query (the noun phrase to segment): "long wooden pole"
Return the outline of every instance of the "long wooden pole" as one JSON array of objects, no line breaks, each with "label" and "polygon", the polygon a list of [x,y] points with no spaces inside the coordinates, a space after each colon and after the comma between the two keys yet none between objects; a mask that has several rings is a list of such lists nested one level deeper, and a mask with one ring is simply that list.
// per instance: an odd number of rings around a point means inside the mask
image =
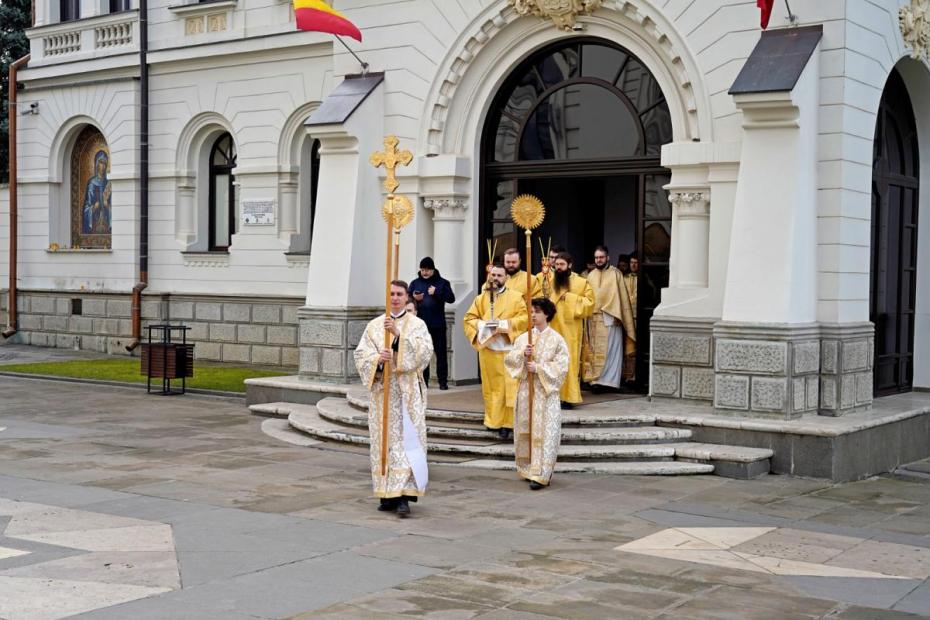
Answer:
[{"label": "long wooden pole", "polygon": [[[381,477],[387,477],[387,462],[390,386],[389,382],[391,366],[390,362],[384,362],[382,370],[383,400],[381,426]],[[393,269],[392,251],[393,247],[392,239],[394,235],[393,214],[387,224],[386,273],[385,320],[391,317],[391,285]],[[390,349],[392,344],[390,331],[385,328],[384,339],[384,349]]]},{"label": "long wooden pole", "polygon": [[399,278],[399,269],[400,237],[401,229],[396,227],[394,229],[393,241],[394,245],[393,279],[396,280]]},{"label": "long wooden pole", "polygon": [[[532,233],[530,229],[525,229],[527,269],[527,279],[525,295],[525,299],[529,322],[527,335],[528,337],[527,341],[529,345],[533,345],[533,327],[531,319],[532,311],[532,282],[531,267],[532,263],[531,259],[532,247],[531,239]],[[528,415],[529,437],[529,460],[532,464],[533,438],[533,422],[534,394],[535,380],[534,373],[528,371],[527,375],[528,379]],[[534,361],[534,356],[530,356],[528,362]]]}]

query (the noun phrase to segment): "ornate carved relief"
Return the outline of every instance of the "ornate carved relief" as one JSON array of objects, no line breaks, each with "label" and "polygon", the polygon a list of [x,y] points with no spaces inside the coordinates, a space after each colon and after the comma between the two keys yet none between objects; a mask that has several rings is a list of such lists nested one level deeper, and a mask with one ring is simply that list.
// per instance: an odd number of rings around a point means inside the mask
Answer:
[{"label": "ornate carved relief", "polygon": [[669,200],[678,213],[679,217],[708,217],[710,206],[709,196],[704,192],[675,192],[669,194]]},{"label": "ornate carved relief", "polygon": [[911,47],[911,57],[917,59],[922,56],[930,60],[930,0],[911,0],[911,4],[899,8],[899,21],[902,34],[905,44]]},{"label": "ornate carved relief", "polygon": [[434,221],[441,220],[464,220],[468,205],[467,199],[456,197],[433,197],[424,199],[423,203],[425,208],[433,211],[433,217]]},{"label": "ornate carved relief", "polygon": [[534,15],[538,17],[551,19],[557,28],[566,31],[571,31],[575,25],[578,16],[592,13],[603,5],[603,0],[508,0],[518,15]]},{"label": "ornate carved relief", "polygon": [[219,13],[217,14],[211,14],[207,16],[207,28],[209,32],[217,32],[227,30],[227,18],[225,13]]},{"label": "ornate carved relief", "polygon": [[196,17],[190,17],[185,20],[185,35],[196,35],[204,32],[204,19],[201,15]]},{"label": "ornate carved relief", "polygon": [[[485,17],[472,23],[470,33],[453,53],[444,62],[441,70],[446,72],[437,90],[430,96],[429,115],[427,133],[427,153],[437,154],[441,152],[448,111],[457,89],[469,67],[482,48],[507,25],[519,18],[515,4],[516,0],[509,0],[483,12]],[[652,41],[657,52],[665,58],[679,89],[679,95],[689,115],[690,137],[698,137],[697,112],[693,82],[681,53],[675,43],[677,39],[663,28],[669,28],[648,12],[646,7],[636,7],[639,3],[626,0],[597,0],[598,7],[614,11],[617,18],[635,24],[646,38]],[[557,0],[522,0],[522,4],[545,2]],[[594,5],[588,0],[587,5]],[[665,93],[668,98],[672,93]]]}]

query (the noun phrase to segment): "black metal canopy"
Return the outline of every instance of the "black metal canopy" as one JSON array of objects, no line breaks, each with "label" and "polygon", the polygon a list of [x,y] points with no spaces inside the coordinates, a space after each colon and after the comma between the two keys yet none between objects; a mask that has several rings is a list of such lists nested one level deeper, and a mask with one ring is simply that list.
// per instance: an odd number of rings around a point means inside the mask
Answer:
[{"label": "black metal canopy", "polygon": [[790,91],[794,88],[823,34],[823,26],[819,25],[765,31],[744,65],[729,91],[729,95]]}]

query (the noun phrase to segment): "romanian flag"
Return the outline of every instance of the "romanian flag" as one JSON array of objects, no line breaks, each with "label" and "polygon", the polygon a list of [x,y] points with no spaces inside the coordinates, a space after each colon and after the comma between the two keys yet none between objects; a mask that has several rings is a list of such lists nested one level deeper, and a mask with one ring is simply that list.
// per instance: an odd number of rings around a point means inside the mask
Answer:
[{"label": "romanian flag", "polygon": [[341,13],[321,0],[293,0],[297,26],[299,30],[323,32],[351,37],[361,42],[362,36],[358,28]]}]

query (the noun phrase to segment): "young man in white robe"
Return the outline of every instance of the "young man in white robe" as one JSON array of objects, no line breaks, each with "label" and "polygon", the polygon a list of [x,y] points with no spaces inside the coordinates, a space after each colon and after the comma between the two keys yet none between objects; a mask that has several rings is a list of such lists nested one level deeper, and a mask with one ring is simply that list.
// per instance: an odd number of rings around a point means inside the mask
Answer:
[{"label": "young man in white robe", "polygon": [[[424,322],[406,310],[408,285],[402,281],[393,281],[390,293],[390,319],[382,315],[369,322],[354,354],[357,369],[363,383],[370,391],[369,415],[370,463],[374,495],[380,499],[379,511],[395,511],[401,518],[410,514],[409,503],[424,495],[428,482],[426,416],[426,386],[422,375],[433,354],[431,337]],[[389,387],[386,473],[382,475],[381,459],[384,386],[385,367],[389,367]],[[390,333],[390,345],[385,347],[385,331]]]},{"label": "young man in white robe", "polygon": [[[561,438],[560,390],[569,370],[569,352],[565,339],[549,325],[556,314],[556,306],[551,300],[544,298],[532,299],[531,321],[533,326],[533,344],[529,345],[527,333],[519,336],[504,361],[509,374],[520,381],[516,398],[514,436],[515,457],[518,474],[528,481],[531,489],[536,490],[548,485],[556,464]],[[534,386],[532,429],[530,423],[528,397],[530,380]]]}]

